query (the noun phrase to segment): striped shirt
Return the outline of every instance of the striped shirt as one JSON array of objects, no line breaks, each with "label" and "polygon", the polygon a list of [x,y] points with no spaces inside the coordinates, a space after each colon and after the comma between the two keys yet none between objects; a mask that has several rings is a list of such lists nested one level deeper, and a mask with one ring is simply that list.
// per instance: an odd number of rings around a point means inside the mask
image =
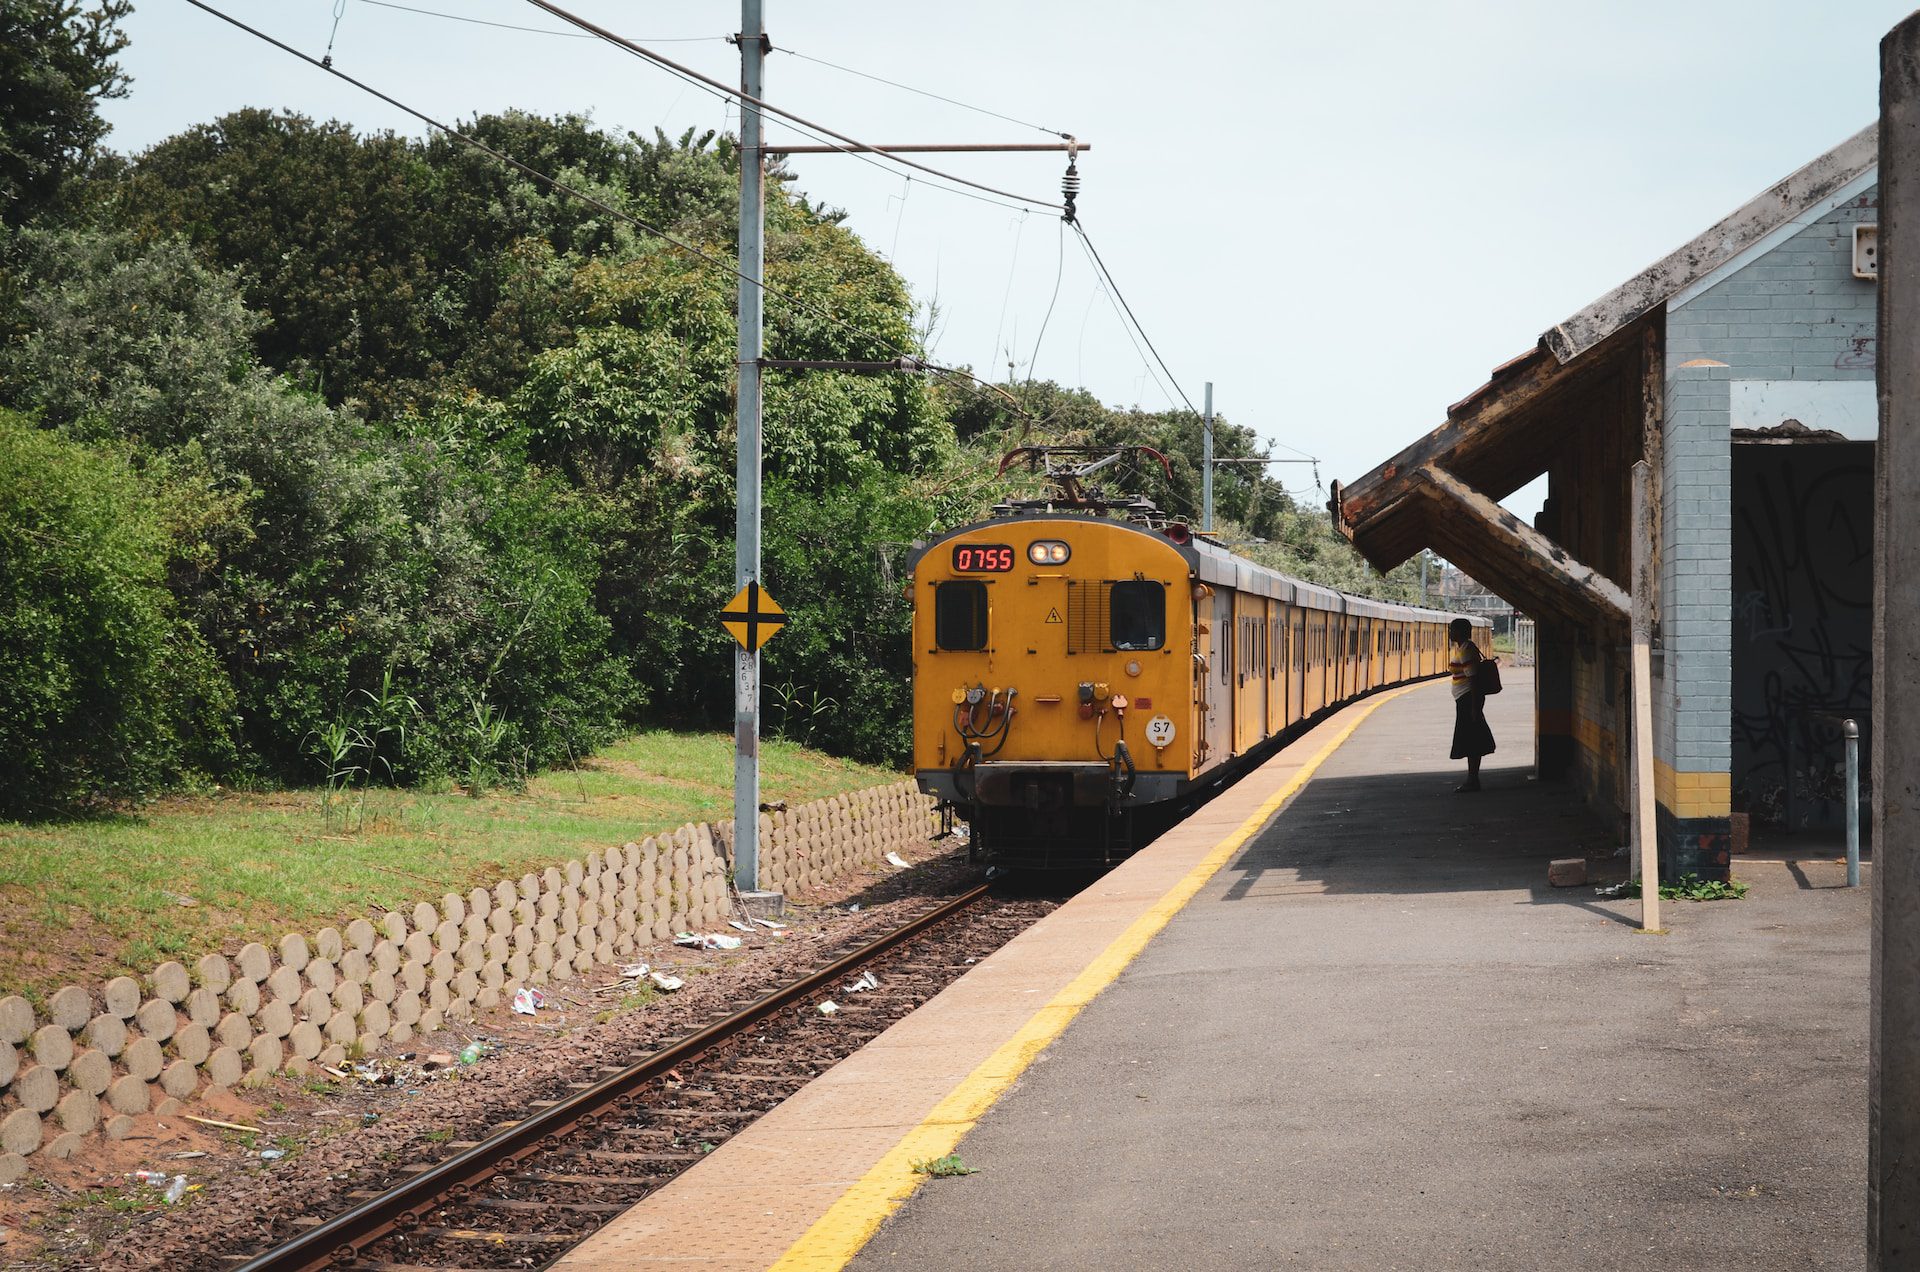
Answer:
[{"label": "striped shirt", "polygon": [[1451,675],[1451,691],[1454,699],[1463,698],[1472,688],[1472,665],[1484,659],[1476,645],[1470,641],[1449,646],[1449,667]]}]

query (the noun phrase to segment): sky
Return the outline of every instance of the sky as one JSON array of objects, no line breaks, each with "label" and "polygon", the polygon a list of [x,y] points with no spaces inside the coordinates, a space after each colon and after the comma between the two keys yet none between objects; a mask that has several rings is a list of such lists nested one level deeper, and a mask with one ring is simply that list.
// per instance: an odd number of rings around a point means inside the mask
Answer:
[{"label": "sky", "polygon": [[[800,191],[848,214],[847,225],[900,270],[918,303],[937,311],[932,356],[986,376],[1057,379],[1119,406],[1201,405],[1208,381],[1219,412],[1272,442],[1275,455],[1318,459],[1272,470],[1304,503],[1325,501],[1314,479],[1352,481],[1443,420],[1444,410],[1560,321],[1877,117],[1877,43],[1912,1],[1819,6],[1770,0],[1621,0],[1579,5],[1523,0],[1335,4],[1026,0],[941,5],[865,0],[767,0],[766,100],[870,144],[1048,141],[1047,129],[1082,139],[1080,221],[1167,369],[1139,346],[1056,211],[965,198],[884,162],[837,155],[792,157]],[[443,121],[509,108],[586,114],[609,130],[737,129],[736,109],[615,47],[550,33],[564,24],[517,0],[209,0],[230,14],[377,87]],[[283,108],[372,130],[422,133],[415,120],[179,0],[137,0],[121,65],[134,79],[129,97],[105,104],[110,146],[129,154],[239,107]],[[573,11],[728,83],[738,82],[739,5],[718,0],[652,4],[575,0]],[[920,155],[922,161],[1037,203],[1058,201],[1064,155]],[[995,118],[821,64],[825,61],[1009,117]],[[1543,492],[1537,483],[1506,502],[1530,518]]]}]

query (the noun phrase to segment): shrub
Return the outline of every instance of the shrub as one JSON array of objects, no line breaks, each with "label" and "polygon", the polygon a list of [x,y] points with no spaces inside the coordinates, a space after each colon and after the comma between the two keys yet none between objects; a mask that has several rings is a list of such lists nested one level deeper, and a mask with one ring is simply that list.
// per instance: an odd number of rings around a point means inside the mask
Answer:
[{"label": "shrub", "polygon": [[177,617],[166,583],[169,542],[159,504],[123,459],[43,431],[17,415],[0,411],[0,747],[10,760],[0,771],[0,809],[14,815],[55,813],[101,795],[131,797],[149,793],[194,763],[218,763],[223,757],[232,696],[195,631]]}]

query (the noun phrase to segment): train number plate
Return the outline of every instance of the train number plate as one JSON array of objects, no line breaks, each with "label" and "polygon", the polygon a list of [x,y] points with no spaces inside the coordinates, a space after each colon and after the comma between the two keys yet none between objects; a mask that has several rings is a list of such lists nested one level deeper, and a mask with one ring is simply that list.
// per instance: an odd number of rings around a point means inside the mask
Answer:
[{"label": "train number plate", "polygon": [[1165,747],[1173,741],[1176,732],[1174,723],[1168,716],[1162,714],[1153,716],[1146,726],[1145,735],[1149,743],[1156,747]]},{"label": "train number plate", "polygon": [[952,561],[953,570],[957,573],[1006,572],[1013,570],[1015,562],[1014,549],[1008,544],[961,544],[953,548]]}]

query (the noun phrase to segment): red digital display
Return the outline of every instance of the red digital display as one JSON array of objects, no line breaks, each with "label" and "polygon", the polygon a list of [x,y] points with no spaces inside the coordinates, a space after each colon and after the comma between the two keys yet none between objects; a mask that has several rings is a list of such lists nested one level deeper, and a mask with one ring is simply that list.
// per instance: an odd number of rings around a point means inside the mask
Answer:
[{"label": "red digital display", "polygon": [[1008,572],[1014,568],[1015,556],[1013,548],[1009,545],[985,544],[961,544],[953,549],[952,568],[957,573]]}]

